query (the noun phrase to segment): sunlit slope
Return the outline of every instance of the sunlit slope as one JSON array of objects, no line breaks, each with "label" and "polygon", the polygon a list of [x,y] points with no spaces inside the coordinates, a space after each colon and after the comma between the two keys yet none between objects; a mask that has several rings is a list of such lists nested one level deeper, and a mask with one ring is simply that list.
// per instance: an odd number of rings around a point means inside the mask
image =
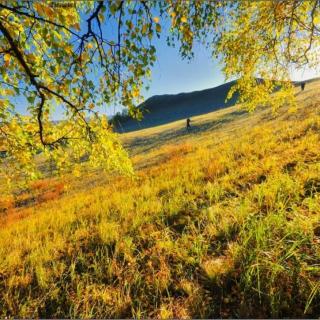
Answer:
[{"label": "sunlit slope", "polygon": [[[108,177],[99,172],[86,175],[78,179],[66,179],[64,193],[55,199],[34,203],[28,207],[6,212],[0,232],[0,315],[16,317],[102,318],[149,317],[169,318],[252,317],[318,317],[320,313],[320,147],[320,82],[312,82],[302,93],[297,89],[298,111],[291,115],[285,107],[274,116],[265,108],[249,115],[235,107],[193,118],[191,133],[186,132],[183,121],[121,135],[132,156],[136,171],[136,178]],[[10,214],[16,215],[16,219],[10,219]]]}]

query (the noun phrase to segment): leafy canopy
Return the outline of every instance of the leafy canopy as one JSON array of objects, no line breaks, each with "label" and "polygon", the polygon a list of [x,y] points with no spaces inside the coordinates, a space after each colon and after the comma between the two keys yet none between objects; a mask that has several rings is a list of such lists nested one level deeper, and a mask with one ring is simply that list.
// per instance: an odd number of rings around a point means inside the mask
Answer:
[{"label": "leafy canopy", "polygon": [[[181,57],[192,58],[192,47],[197,40],[202,43],[221,61],[226,78],[239,78],[230,95],[236,91],[240,92],[240,102],[251,111],[258,105],[270,105],[274,110],[286,101],[294,103],[289,71],[291,67],[315,67],[319,62],[320,9],[318,0],[306,1],[279,0],[275,1],[130,1],[115,0],[104,2],[4,1],[0,2],[0,131],[1,151],[6,151],[7,157],[1,159],[0,169],[9,179],[19,172],[30,178],[38,178],[39,172],[34,160],[38,153],[53,162],[57,170],[80,170],[83,158],[87,158],[92,166],[132,173],[132,168],[126,153],[101,110],[103,105],[117,102],[128,108],[130,116],[142,117],[136,105],[142,100],[141,91],[151,73],[151,68],[156,59],[156,50],[152,41],[163,33],[164,24],[170,24],[170,32],[166,34],[168,45],[179,44]],[[30,116],[22,115],[20,103],[25,99]],[[64,116],[63,121],[56,122],[52,121],[55,111]],[[279,89],[277,95],[270,97],[275,88]],[[256,81],[261,77],[265,81]]]}]

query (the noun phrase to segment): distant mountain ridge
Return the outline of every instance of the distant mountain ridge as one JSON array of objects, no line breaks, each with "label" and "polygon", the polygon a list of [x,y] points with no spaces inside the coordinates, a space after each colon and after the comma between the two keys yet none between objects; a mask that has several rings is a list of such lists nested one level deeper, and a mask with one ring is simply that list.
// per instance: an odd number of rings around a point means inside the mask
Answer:
[{"label": "distant mountain ridge", "polygon": [[128,132],[151,127],[191,117],[211,112],[223,108],[234,105],[237,99],[236,95],[226,103],[225,100],[231,87],[236,81],[232,81],[216,87],[193,92],[174,94],[157,95],[149,98],[139,106],[143,111],[143,118],[140,122],[134,119],[126,119],[115,124],[115,127],[118,132]]},{"label": "distant mountain ridge", "polygon": [[[139,106],[143,111],[143,119],[140,121],[130,118],[118,120],[114,123],[115,130],[119,132],[129,132],[160,125],[167,123],[200,115],[224,108],[232,106],[236,103],[238,96],[236,93],[229,101],[225,101],[230,88],[235,84],[236,80],[234,80],[213,88],[190,92],[185,93],[157,95],[150,97]],[[318,78],[302,81],[306,83],[318,80]],[[296,81],[293,83],[297,86],[300,85],[301,81]]]}]

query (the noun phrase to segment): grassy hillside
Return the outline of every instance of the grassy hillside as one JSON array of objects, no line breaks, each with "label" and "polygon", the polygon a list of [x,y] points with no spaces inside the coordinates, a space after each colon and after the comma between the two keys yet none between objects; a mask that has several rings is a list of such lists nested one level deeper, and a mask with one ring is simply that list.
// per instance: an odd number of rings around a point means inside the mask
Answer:
[{"label": "grassy hillside", "polygon": [[183,120],[158,127],[125,134],[121,137],[129,149],[136,169],[136,178],[108,177],[99,172],[91,172],[79,178],[67,177],[61,179],[40,181],[21,194],[2,200],[2,216],[0,231],[0,317],[73,317],[98,318],[155,317],[159,318],[242,317],[318,317],[320,313],[320,115],[320,81],[309,84],[304,92],[297,91],[299,109],[291,114],[284,108],[275,116],[263,108],[250,115],[234,107],[193,118],[193,132],[186,133]]}]

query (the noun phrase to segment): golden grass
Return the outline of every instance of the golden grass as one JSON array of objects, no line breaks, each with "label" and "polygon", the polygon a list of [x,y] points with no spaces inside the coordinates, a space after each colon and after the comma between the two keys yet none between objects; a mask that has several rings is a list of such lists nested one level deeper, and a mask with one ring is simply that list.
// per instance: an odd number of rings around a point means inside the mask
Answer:
[{"label": "golden grass", "polygon": [[320,109],[319,82],[306,87],[305,92],[298,94],[299,109],[292,115],[283,108],[276,117],[264,109],[248,115],[231,108],[193,119],[194,132],[187,134],[183,128],[184,121],[124,135],[122,139],[129,149],[137,171],[134,179],[122,177],[108,177],[99,172],[91,172],[79,178],[66,177],[61,181],[45,180],[34,185],[24,194],[33,195],[36,201],[18,209],[20,215],[9,223],[15,203],[3,205],[3,224],[0,230],[0,316],[22,317],[97,318],[153,317],[160,318],[239,317],[317,317],[320,312],[320,230]]}]

